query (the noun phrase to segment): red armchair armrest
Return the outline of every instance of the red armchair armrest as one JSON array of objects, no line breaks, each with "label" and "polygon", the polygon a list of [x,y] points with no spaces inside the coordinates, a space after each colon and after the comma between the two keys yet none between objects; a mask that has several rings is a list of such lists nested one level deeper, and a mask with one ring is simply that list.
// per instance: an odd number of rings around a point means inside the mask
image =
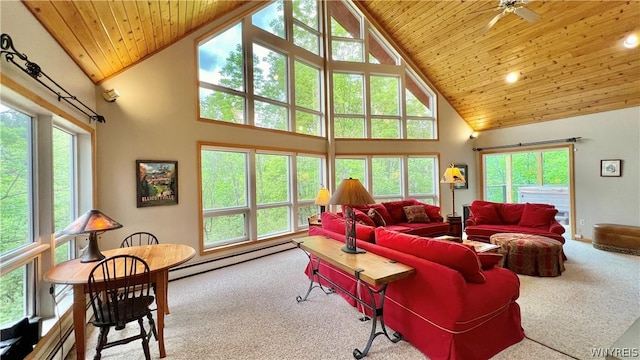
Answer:
[{"label": "red armchair armrest", "polygon": [[560,235],[564,234],[566,230],[560,223],[554,220],[549,228],[549,232]]}]

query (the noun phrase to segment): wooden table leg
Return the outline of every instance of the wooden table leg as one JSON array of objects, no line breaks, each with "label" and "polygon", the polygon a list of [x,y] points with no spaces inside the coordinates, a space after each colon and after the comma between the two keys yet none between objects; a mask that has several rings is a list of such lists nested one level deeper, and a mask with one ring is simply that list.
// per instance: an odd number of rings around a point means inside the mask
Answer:
[{"label": "wooden table leg", "polygon": [[167,310],[166,305],[167,287],[164,279],[168,276],[168,270],[166,270],[156,273],[156,277],[155,281],[157,288],[156,300],[157,304],[157,324],[158,342],[160,358],[166,357],[166,352],[164,342],[164,320],[165,312],[163,309]]},{"label": "wooden table leg", "polygon": [[76,353],[76,357],[78,360],[85,359],[86,345],[86,315],[85,313],[86,297],[84,290],[84,284],[73,285],[74,302],[73,300],[73,318]]},{"label": "wooden table leg", "polygon": [[169,278],[168,271],[165,271],[164,274],[165,292],[165,314],[169,314],[170,313],[169,309],[168,300],[168,284]]}]

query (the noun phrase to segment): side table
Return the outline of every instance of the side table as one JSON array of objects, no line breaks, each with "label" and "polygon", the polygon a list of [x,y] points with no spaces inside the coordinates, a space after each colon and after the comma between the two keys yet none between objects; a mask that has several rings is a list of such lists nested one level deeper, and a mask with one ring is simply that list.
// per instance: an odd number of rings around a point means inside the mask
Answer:
[{"label": "side table", "polygon": [[447,216],[447,221],[449,224],[449,235],[451,236],[458,237],[462,238],[462,220],[460,216]]},{"label": "side table", "polygon": [[[365,307],[371,312],[371,330],[369,338],[365,346],[364,350],[354,349],[352,354],[355,359],[362,359],[367,355],[374,339],[379,335],[383,335],[393,343],[403,340],[401,334],[396,332],[390,336],[387,331],[384,321],[384,315],[383,310],[386,290],[389,283],[406,278],[415,272],[414,268],[383,257],[370,252],[359,254],[349,254],[342,251],[343,243],[338,241],[320,236],[311,236],[291,240],[297,247],[303,250],[309,258],[312,272],[308,289],[305,295],[296,297],[297,302],[306,301],[312,289],[317,287],[321,289],[327,294],[334,293],[333,289],[324,289],[322,283],[326,282]],[[320,273],[320,262],[325,262],[349,274],[362,283],[369,296],[368,301],[335,283],[329,278]],[[382,331],[376,331],[378,322]]]},{"label": "side table", "polygon": [[317,215],[313,215],[308,218],[308,223],[310,227],[313,226],[321,227],[322,225],[321,221],[320,214],[315,214]]}]

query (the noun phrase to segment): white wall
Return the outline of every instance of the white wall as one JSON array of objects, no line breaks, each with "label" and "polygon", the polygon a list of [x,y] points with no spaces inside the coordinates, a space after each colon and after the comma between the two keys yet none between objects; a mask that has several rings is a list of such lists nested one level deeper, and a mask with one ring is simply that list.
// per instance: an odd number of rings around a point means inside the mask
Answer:
[{"label": "white wall", "polygon": [[[640,106],[619,110],[580,116],[536,124],[483,132],[476,141],[476,148],[579,137],[583,138],[574,145],[575,207],[576,231],[589,239],[593,239],[593,225],[599,223],[614,223],[640,226]],[[623,159],[622,177],[600,177],[600,159]],[[585,226],[578,225],[580,218],[585,220]]]}]

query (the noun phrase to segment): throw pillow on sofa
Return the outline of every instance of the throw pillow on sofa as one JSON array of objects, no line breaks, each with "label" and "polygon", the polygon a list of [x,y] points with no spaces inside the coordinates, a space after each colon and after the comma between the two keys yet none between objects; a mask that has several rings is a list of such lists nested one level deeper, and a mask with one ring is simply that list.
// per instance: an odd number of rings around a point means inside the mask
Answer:
[{"label": "throw pillow on sofa", "polygon": [[545,229],[549,228],[558,211],[557,209],[546,206],[537,205],[537,204],[526,203],[520,220],[517,226],[525,227]]},{"label": "throw pillow on sofa", "polygon": [[492,225],[501,224],[502,220],[499,215],[496,206],[493,204],[481,204],[477,205],[473,204],[470,208],[471,213],[472,213],[475,225],[490,224]]},{"label": "throw pillow on sofa", "polygon": [[495,205],[500,207],[499,215],[502,219],[504,224],[513,225],[518,224],[521,218],[524,208],[524,204],[514,203],[502,203]]},{"label": "throw pillow on sofa", "polygon": [[376,227],[382,226],[386,226],[386,222],[382,216],[376,209],[372,208],[370,208],[367,214],[368,216],[372,221]]},{"label": "throw pillow on sofa", "polygon": [[444,220],[440,213],[440,207],[433,205],[422,203],[416,200],[416,205],[420,205],[423,206],[431,222],[443,222]]},{"label": "throw pillow on sofa", "polygon": [[412,205],[403,207],[404,212],[408,223],[429,223],[430,221],[423,206],[419,205]]},{"label": "throw pillow on sofa", "polygon": [[376,224],[373,219],[363,212],[357,209],[352,209],[355,215],[356,219],[357,222],[364,225],[375,227],[377,225]]},{"label": "throw pillow on sofa", "polygon": [[[344,218],[340,215],[328,212],[323,212],[321,215],[321,220],[322,228],[345,236],[346,230],[346,222]],[[356,228],[356,238],[362,240],[373,243],[375,241],[373,228],[368,226],[357,225]]]},{"label": "throw pillow on sofa", "polygon": [[467,282],[480,283],[485,283],[485,277],[481,269],[480,261],[475,251],[464,245],[455,242],[419,237],[387,230],[383,228],[376,228],[375,231],[376,244],[392,249],[416,256],[451,268],[460,272]]}]

